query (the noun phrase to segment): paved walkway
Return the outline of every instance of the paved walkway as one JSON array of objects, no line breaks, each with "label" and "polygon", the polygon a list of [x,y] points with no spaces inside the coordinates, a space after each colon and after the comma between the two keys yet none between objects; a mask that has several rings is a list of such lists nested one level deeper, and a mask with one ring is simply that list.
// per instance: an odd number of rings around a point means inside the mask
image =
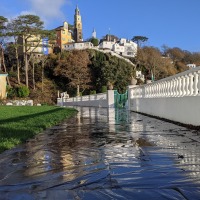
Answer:
[{"label": "paved walkway", "polygon": [[86,199],[84,200],[109,199],[159,200],[166,199],[200,199],[200,131],[192,130],[135,113],[130,113],[124,110],[114,110],[87,108],[81,108],[76,118],[71,119],[66,121],[62,124],[47,130],[25,144],[4,153],[0,155],[0,199],[60,199]]}]

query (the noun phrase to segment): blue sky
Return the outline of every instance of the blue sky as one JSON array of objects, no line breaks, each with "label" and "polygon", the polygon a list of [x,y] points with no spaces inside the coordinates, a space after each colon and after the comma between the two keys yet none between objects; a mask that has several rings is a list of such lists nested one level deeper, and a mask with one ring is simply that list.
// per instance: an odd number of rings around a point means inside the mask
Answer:
[{"label": "blue sky", "polygon": [[199,24],[200,16],[200,0],[1,0],[0,9],[0,15],[9,18],[13,18],[21,14],[27,14],[29,13],[38,15],[45,23],[46,28],[51,29],[61,25],[65,20],[72,24],[74,16],[74,11],[77,4],[82,15],[83,27],[83,35],[84,39],[90,38],[94,27],[97,32],[97,37],[100,38],[110,32],[120,38],[125,38],[130,39],[134,36],[139,35],[148,37],[149,39],[146,45],[161,48],[163,44],[172,47],[176,47],[193,52],[200,52],[200,28]]}]

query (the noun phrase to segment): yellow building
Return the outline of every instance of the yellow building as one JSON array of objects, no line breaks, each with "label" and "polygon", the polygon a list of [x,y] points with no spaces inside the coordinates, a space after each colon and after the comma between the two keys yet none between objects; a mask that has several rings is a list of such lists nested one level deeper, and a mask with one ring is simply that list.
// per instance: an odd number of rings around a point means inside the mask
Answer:
[{"label": "yellow building", "polygon": [[3,72],[0,72],[0,99],[2,99],[6,98],[6,89],[7,83],[6,78],[8,74]]},{"label": "yellow building", "polygon": [[64,22],[63,26],[61,26],[55,29],[56,31],[57,38],[56,41],[56,46],[62,50],[63,50],[65,45],[68,43],[74,42],[74,40],[72,38],[72,34],[70,30],[69,29],[68,23],[66,22]]},{"label": "yellow building", "polygon": [[18,39],[18,43],[20,46],[18,50],[20,55],[23,55],[25,51],[29,54],[30,53],[37,55],[43,55],[43,54],[47,55],[51,53],[53,53],[54,44],[51,41],[51,45],[47,38],[40,39],[42,38],[40,36],[36,36],[32,35],[32,36],[28,38],[27,43],[27,45],[25,45],[25,42],[23,37],[19,37]]}]

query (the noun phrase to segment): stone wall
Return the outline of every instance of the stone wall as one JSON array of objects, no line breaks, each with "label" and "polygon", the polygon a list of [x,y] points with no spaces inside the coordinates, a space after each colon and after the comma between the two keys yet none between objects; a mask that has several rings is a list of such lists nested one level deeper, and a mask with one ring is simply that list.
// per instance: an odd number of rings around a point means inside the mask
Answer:
[{"label": "stone wall", "polygon": [[33,106],[33,100],[9,100],[6,104],[6,105],[10,106],[8,105],[19,106]]},{"label": "stone wall", "polygon": [[58,98],[57,101],[57,105],[60,106],[74,106],[91,107],[96,107],[113,108],[114,106],[114,90],[108,90],[107,93],[96,94],[92,95],[88,95],[80,97],[68,98]]}]

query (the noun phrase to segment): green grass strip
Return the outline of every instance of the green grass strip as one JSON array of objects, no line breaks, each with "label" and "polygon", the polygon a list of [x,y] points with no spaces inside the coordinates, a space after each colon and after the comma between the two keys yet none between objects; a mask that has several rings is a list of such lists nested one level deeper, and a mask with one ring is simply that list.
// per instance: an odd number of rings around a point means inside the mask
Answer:
[{"label": "green grass strip", "polygon": [[72,108],[64,108],[53,106],[0,106],[0,153],[15,146],[24,142],[28,139],[33,137],[37,134],[41,132],[45,129],[55,125],[67,118],[72,116],[78,112]]}]

